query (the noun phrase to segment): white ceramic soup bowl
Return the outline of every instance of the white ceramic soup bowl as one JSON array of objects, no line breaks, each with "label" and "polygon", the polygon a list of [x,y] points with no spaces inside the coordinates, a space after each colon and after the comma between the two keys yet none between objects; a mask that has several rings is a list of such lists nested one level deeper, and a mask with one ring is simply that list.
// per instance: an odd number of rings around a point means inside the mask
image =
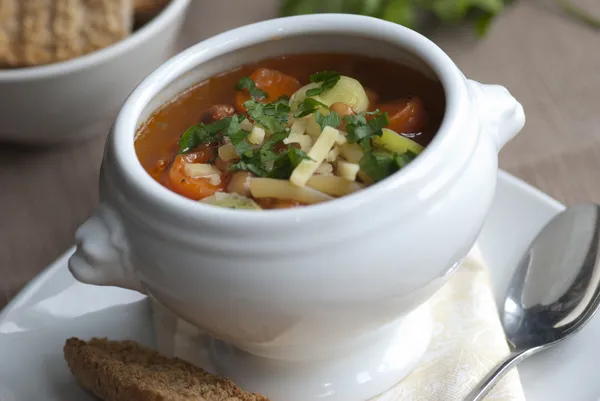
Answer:
[{"label": "white ceramic soup bowl", "polygon": [[71,60],[37,67],[0,70],[0,140],[32,144],[51,144],[85,139],[93,135],[105,134],[124,101],[131,92],[147,75],[173,55],[174,45],[183,23],[190,0],[174,0],[158,15],[130,36],[108,47]]},{"label": "white ceramic soup bowl", "polygon": [[[145,292],[166,309],[212,336],[211,357],[216,369],[247,389],[261,392],[276,401],[363,401],[393,386],[414,368],[428,346],[431,328],[426,302],[470,251],[482,227],[495,192],[498,150],[522,128],[525,119],[521,105],[502,87],[482,85],[466,79],[444,52],[426,38],[404,27],[367,17],[328,14],[270,20],[229,31],[198,44],[167,62],[142,82],[125,103],[109,135],[101,175],[101,206],[77,232],[77,250],[69,264],[74,277],[85,283],[118,286]],[[285,54],[311,52],[338,52],[363,54],[393,60],[438,78],[446,93],[446,113],[436,137],[418,158],[401,171],[363,191],[326,203],[295,209],[258,212],[218,208],[186,199],[157,184],[141,167],[134,150],[134,135],[139,126],[161,105],[195,83],[248,62]]]}]

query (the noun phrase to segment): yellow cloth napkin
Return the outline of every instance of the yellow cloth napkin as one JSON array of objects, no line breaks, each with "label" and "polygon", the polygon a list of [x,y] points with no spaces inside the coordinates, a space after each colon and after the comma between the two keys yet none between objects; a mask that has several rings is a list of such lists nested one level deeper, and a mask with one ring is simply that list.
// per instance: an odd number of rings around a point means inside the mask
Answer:
[{"label": "yellow cloth napkin", "polygon": [[[479,250],[476,246],[470,254],[445,285],[429,300],[433,321],[433,334],[430,346],[420,365],[404,381],[372,401],[461,401],[477,384],[509,351],[498,314],[487,266],[483,260]],[[506,377],[502,379],[487,397],[485,401],[524,401],[525,399],[517,371],[513,369]]]}]

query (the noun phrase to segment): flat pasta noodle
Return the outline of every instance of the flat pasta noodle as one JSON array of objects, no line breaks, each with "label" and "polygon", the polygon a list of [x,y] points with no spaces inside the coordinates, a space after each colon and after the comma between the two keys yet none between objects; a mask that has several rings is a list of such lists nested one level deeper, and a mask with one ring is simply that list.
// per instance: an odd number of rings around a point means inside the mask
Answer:
[{"label": "flat pasta noodle", "polygon": [[307,186],[331,196],[339,197],[351,194],[365,188],[365,186],[356,182],[351,182],[341,177],[334,176],[314,175],[307,182]]},{"label": "flat pasta noodle", "polygon": [[324,193],[311,188],[294,186],[290,181],[277,179],[265,178],[253,178],[250,183],[250,191],[253,197],[258,198],[272,198],[288,200],[293,200],[307,204],[315,204],[335,199]]}]

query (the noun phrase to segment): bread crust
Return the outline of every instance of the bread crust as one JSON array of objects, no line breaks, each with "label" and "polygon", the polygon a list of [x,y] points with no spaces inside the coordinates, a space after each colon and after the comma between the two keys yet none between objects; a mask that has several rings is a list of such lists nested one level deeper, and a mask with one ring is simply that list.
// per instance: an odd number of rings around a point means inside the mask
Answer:
[{"label": "bread crust", "polygon": [[0,66],[17,67],[37,66],[71,59],[106,47],[123,39],[131,34],[133,27],[133,0],[0,0]]},{"label": "bread crust", "polygon": [[264,396],[243,391],[229,379],[209,373],[189,363],[177,358],[168,358],[152,350],[131,341],[111,341],[101,338],[95,338],[87,342],[76,338],[71,338],[66,341],[64,348],[64,356],[72,373],[83,388],[92,392],[105,401],[270,401]]}]

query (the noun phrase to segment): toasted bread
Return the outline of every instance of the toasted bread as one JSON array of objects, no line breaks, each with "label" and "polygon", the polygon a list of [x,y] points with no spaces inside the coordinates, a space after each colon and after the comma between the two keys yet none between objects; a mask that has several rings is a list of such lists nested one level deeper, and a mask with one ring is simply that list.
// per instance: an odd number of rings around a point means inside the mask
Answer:
[{"label": "toasted bread", "polygon": [[83,55],[108,46],[127,37],[133,30],[133,0],[0,0],[0,65],[11,67],[35,66],[62,61]]},{"label": "toasted bread", "polygon": [[92,392],[105,401],[269,401],[264,396],[244,392],[229,379],[211,374],[191,364],[176,358],[168,358],[159,354],[132,341],[110,341],[106,339],[93,339],[88,342],[75,338],[67,339],[64,349],[64,355],[71,371],[82,387]]}]

